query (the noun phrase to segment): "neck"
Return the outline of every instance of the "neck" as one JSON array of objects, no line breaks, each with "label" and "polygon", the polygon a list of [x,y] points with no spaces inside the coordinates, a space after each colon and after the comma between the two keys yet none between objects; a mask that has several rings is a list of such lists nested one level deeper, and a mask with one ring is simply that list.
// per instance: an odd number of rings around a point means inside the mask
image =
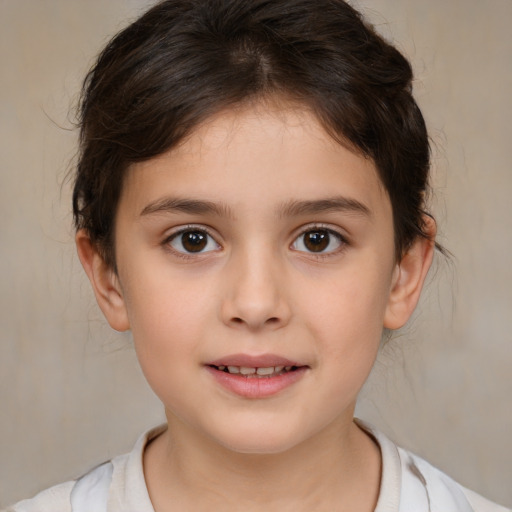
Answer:
[{"label": "neck", "polygon": [[240,510],[273,512],[277,511],[344,510],[373,511],[377,500],[380,480],[380,451],[370,437],[351,421],[333,423],[329,428],[287,451],[277,454],[245,454],[232,451],[193,431],[176,418],[168,414],[169,429],[156,439],[147,448],[144,457],[144,470],[150,496],[156,512],[172,510],[211,510],[236,511]]}]

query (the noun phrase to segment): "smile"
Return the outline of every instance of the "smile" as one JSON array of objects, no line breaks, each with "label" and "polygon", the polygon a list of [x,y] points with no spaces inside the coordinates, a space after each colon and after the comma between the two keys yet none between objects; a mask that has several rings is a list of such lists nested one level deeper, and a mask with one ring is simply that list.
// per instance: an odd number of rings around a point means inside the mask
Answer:
[{"label": "smile", "polygon": [[311,367],[280,357],[269,354],[256,357],[238,354],[238,355],[227,356],[221,359],[207,363],[204,367],[212,377],[214,382],[224,390],[243,398],[254,399],[262,399],[276,395],[293,386],[305,377]]},{"label": "smile", "polygon": [[230,365],[228,366],[221,365],[217,366],[212,365],[213,368],[219,371],[235,375],[241,375],[250,378],[271,378],[288,372],[297,370],[298,366],[283,366],[257,367],[235,366]]}]

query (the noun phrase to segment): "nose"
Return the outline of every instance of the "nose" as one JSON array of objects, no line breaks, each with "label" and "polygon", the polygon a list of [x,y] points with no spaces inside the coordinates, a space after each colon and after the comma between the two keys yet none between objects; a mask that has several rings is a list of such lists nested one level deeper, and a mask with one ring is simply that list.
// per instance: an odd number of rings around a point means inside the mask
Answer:
[{"label": "nose", "polygon": [[223,287],[224,291],[221,306],[221,314],[223,322],[231,327],[253,331],[279,329],[288,324],[291,316],[290,302],[286,299],[286,276],[277,259],[263,249],[259,250],[246,250],[237,255],[233,255],[225,270],[223,277]]}]

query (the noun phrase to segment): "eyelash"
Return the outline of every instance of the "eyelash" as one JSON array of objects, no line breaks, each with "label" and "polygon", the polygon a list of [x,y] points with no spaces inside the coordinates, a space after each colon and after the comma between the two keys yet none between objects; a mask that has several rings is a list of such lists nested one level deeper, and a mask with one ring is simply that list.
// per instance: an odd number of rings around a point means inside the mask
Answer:
[{"label": "eyelash", "polygon": [[[296,251],[305,254],[309,257],[312,257],[318,259],[325,259],[339,254],[345,250],[349,244],[349,242],[346,237],[336,230],[325,225],[319,224],[313,224],[302,228],[298,235],[294,237],[293,241],[290,247]],[[293,248],[293,245],[302,237],[311,232],[323,232],[336,239],[340,246],[327,252],[304,251]]]},{"label": "eyelash", "polygon": [[[186,260],[195,259],[199,256],[215,251],[214,250],[193,252],[180,251],[172,247],[171,243],[182,235],[188,232],[199,233],[203,234],[216,244],[217,248],[221,246],[216,240],[212,233],[204,226],[188,225],[174,232],[166,238],[161,244],[175,255]],[[207,244],[211,242],[208,240]]]},{"label": "eyelash", "polygon": [[[348,240],[339,232],[327,226],[320,224],[304,226],[294,238],[290,246],[292,250],[299,252],[318,259],[323,259],[338,254],[344,250],[349,244]],[[207,246],[212,241],[216,244],[217,248],[221,247],[209,230],[204,226],[188,225],[171,234],[161,244],[175,255],[186,260],[194,259],[198,257],[215,251],[215,249],[211,249],[205,252],[202,250],[195,252],[180,251],[172,247],[171,243],[185,233],[189,232],[202,233],[211,240],[206,242]],[[307,234],[315,231],[326,233],[331,237],[333,236],[339,243],[339,247],[327,252],[321,251],[317,252],[299,249],[293,247],[299,240]],[[330,244],[331,240],[327,242]]]}]

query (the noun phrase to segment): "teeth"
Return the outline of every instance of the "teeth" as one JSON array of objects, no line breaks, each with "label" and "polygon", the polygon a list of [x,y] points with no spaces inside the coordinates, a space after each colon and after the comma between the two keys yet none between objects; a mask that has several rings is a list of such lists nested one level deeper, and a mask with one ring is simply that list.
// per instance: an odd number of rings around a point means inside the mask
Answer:
[{"label": "teeth", "polygon": [[294,367],[290,366],[262,367],[254,368],[256,367],[250,367],[228,366],[221,365],[216,368],[220,371],[226,371],[231,374],[240,374],[246,376],[251,376],[255,375],[262,376],[268,376],[280,374],[284,371],[289,371]]},{"label": "teeth", "polygon": [[256,372],[256,368],[242,367],[241,366],[239,370],[242,375],[248,375],[255,374]]},{"label": "teeth", "polygon": [[259,375],[268,375],[273,374],[276,370],[277,368],[272,367],[268,367],[266,368],[257,368],[256,373]]}]

